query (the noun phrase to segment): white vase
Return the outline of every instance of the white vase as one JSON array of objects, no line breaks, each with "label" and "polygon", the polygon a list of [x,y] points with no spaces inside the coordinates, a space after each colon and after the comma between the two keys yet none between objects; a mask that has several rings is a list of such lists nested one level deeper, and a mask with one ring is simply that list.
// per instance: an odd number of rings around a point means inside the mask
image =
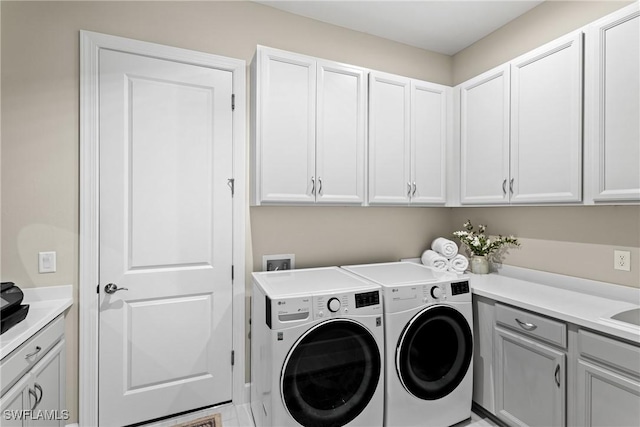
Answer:
[{"label": "white vase", "polygon": [[475,274],[489,274],[489,263],[485,255],[473,255],[470,264],[471,268],[471,272]]}]

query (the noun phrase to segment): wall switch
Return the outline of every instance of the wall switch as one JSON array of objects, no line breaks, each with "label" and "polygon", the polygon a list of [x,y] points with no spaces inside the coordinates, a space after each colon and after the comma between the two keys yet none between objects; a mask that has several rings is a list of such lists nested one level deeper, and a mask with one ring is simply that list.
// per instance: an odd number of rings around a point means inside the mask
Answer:
[{"label": "wall switch", "polygon": [[39,273],[52,273],[56,272],[56,252],[38,252],[38,269]]},{"label": "wall switch", "polygon": [[289,270],[295,268],[295,254],[280,254],[278,255],[263,255],[263,271],[274,271]]},{"label": "wall switch", "polygon": [[614,270],[630,271],[630,251],[614,250]]}]

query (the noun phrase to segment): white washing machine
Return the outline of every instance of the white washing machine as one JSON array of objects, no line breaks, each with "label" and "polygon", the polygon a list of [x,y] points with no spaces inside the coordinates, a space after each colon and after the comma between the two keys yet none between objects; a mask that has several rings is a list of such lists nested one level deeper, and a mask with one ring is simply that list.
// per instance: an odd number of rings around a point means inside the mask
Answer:
[{"label": "white washing machine", "polygon": [[381,287],[336,267],[325,268],[253,273],[251,361],[251,406],[256,426],[334,426],[364,427],[382,426],[384,398],[384,332]]},{"label": "white washing machine", "polygon": [[386,360],[385,375],[385,426],[413,426],[446,427],[467,419],[471,416],[472,390],[473,315],[470,289],[467,277],[448,273],[438,272],[420,264],[400,262],[342,267],[349,271],[382,286],[384,303]]}]

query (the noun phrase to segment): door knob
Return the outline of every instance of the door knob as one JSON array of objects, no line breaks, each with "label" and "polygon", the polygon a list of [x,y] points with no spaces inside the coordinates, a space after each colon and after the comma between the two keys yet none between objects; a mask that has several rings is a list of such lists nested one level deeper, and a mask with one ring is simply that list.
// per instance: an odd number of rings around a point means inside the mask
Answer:
[{"label": "door knob", "polygon": [[105,286],[104,291],[109,294],[113,294],[118,291],[123,290],[128,290],[128,288],[118,288],[116,284],[112,283],[110,283]]}]

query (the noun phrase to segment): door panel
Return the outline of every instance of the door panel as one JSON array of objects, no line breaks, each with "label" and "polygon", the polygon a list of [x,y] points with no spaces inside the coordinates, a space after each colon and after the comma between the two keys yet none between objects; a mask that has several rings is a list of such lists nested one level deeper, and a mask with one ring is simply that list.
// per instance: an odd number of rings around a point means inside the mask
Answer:
[{"label": "door panel", "polygon": [[128,142],[130,180],[128,185],[131,196],[127,206],[130,265],[133,269],[191,265],[213,265],[212,252],[212,224],[211,220],[213,196],[212,180],[214,159],[211,141],[212,137],[213,97],[212,88],[193,86],[172,82],[136,78],[131,80],[130,86],[131,112],[131,137]]},{"label": "door panel", "polygon": [[511,176],[513,180],[511,203],[556,202],[580,202],[582,194],[582,32],[577,32],[523,56],[514,61],[511,66],[512,83],[511,122]]},{"label": "door panel", "polygon": [[[99,379],[100,425],[126,425],[231,400],[232,286],[231,278],[232,224],[231,192],[227,184],[232,175],[232,155],[231,72],[104,50],[100,54],[100,341]],[[103,289],[110,282],[124,289],[108,295]]]},{"label": "door panel", "polygon": [[460,85],[461,135],[461,204],[508,203],[509,197],[507,186],[509,179],[509,143],[510,74],[508,65],[499,67]]},{"label": "door panel", "polygon": [[525,338],[500,328],[495,328],[496,360],[495,382],[496,386],[496,415],[509,425],[520,426],[560,427],[566,425],[566,369],[565,354],[550,347]]},{"label": "door panel", "polygon": [[316,82],[316,62],[306,56],[265,50],[259,53],[262,55],[259,75],[261,80],[260,117],[257,126],[256,132],[260,139],[261,174],[260,202],[314,203],[315,157]]},{"label": "door panel", "polygon": [[369,159],[369,204],[408,204],[410,199],[410,108],[410,79],[377,72],[370,74],[370,84]]},{"label": "door panel", "polygon": [[366,117],[367,83],[365,70],[330,63],[318,62],[318,101],[317,124],[316,165],[318,180],[316,200],[320,203],[360,204],[364,203]]},{"label": "door panel", "polygon": [[411,204],[444,204],[446,200],[446,177],[445,172],[447,137],[447,106],[450,101],[451,91],[448,87],[426,82],[412,81],[411,88],[411,172],[413,189],[411,199]]},{"label": "door panel", "polygon": [[586,50],[587,58],[585,70],[586,83],[585,92],[586,144],[591,147],[593,181],[590,188],[596,201],[633,200],[640,200],[640,108],[640,12],[636,3],[617,12],[590,26],[587,33]]}]

